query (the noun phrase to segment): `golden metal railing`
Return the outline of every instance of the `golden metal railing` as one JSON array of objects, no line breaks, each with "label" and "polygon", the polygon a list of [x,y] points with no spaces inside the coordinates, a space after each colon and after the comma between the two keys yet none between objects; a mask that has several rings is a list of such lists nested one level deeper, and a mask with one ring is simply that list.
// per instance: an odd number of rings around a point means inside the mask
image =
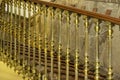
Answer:
[{"label": "golden metal railing", "polygon": [[[105,15],[78,9],[73,7],[65,6],[62,5],[44,1],[34,0],[28,1],[30,0],[4,0],[0,6],[0,37],[0,60],[7,64],[7,66],[12,67],[14,67],[14,69],[18,74],[22,74],[24,80],[26,77],[30,80],[86,80],[113,80],[112,60],[113,61],[112,57],[112,42],[113,26],[116,25],[120,25],[120,19],[114,18],[107,15]],[[108,57],[106,57],[108,62],[107,70],[105,73],[101,72],[100,67],[104,65],[101,64],[100,58],[101,54],[99,49],[102,44],[106,45],[105,44],[106,41],[107,45],[107,48],[106,46]],[[105,36],[102,39],[101,36]],[[102,49],[105,48],[104,46]],[[106,33],[108,34],[103,34]]]}]

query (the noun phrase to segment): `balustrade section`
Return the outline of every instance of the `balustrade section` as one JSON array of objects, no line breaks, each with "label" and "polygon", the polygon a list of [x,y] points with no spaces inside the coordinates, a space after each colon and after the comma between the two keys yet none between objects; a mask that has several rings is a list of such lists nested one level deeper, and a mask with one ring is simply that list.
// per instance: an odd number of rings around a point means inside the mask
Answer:
[{"label": "balustrade section", "polygon": [[[75,8],[62,5],[49,2],[47,2],[36,0],[4,0],[0,6],[0,42],[0,60],[4,62],[7,66],[12,67],[14,67],[14,71],[18,73],[23,75],[23,78],[29,78],[29,80],[85,80],[113,80],[114,78],[114,73],[115,73],[113,63],[114,59],[112,59],[112,54],[114,54],[113,50],[112,52],[112,47],[113,27],[116,25],[120,25],[120,19],[115,18],[105,15],[100,14],[93,12],[86,11]],[[102,57],[106,58],[107,64],[105,67],[102,63],[101,57]],[[107,57],[102,56],[104,53],[108,55]]]}]

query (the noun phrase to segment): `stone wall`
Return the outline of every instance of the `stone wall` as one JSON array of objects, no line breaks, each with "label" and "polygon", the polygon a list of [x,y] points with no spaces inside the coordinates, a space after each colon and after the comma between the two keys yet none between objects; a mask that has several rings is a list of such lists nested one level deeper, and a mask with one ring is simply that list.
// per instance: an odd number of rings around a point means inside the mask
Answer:
[{"label": "stone wall", "polygon": [[2,1],[3,0],[0,0],[0,5]]}]

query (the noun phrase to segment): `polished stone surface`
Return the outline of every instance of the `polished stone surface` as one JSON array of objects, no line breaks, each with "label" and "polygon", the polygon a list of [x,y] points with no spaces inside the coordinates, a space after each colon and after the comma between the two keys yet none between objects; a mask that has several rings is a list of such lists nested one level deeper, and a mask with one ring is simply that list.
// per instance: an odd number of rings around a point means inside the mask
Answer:
[{"label": "polished stone surface", "polygon": [[16,75],[18,74],[14,72],[13,68],[10,68],[6,66],[7,65],[2,62],[0,62],[0,80],[23,80],[21,75]]}]

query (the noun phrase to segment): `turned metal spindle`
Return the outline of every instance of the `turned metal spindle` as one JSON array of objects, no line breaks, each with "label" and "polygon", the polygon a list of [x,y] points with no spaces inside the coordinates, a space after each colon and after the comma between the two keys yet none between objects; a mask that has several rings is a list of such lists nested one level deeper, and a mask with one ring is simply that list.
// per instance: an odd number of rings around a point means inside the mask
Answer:
[{"label": "turned metal spindle", "polygon": [[13,12],[12,14],[13,10],[13,7],[12,9],[13,3],[13,1],[11,0],[10,3],[11,4],[10,7],[10,27],[9,25],[10,32],[9,30],[10,36],[10,53],[9,62],[9,66],[12,67],[12,53],[11,55],[12,51],[12,46],[13,48],[12,43],[13,40],[12,35],[12,29],[13,17]]},{"label": "turned metal spindle", "polygon": [[10,0],[8,0],[9,4],[9,15],[8,13],[9,17],[9,21],[8,21],[10,25],[8,27],[10,29],[8,30],[9,36],[8,35],[9,39],[8,38],[9,42],[8,40],[9,47],[8,45],[8,50],[7,50],[9,55],[8,59],[7,67],[8,65],[9,67],[10,62],[9,64],[11,56],[10,55],[11,55],[10,52],[10,43],[11,35],[10,37],[11,32],[10,34],[11,30],[10,31],[11,26],[10,28],[11,24],[11,4]]},{"label": "turned metal spindle", "polygon": [[[0,36],[0,61],[2,61],[2,40]],[[1,16],[2,17],[2,11],[0,7],[0,24],[2,22]],[[2,30],[1,30],[1,26],[0,26],[0,30],[2,32]],[[2,33],[0,35],[1,36]],[[1,6],[0,6],[1,7]]]},{"label": "turned metal spindle", "polygon": [[[0,36],[0,62],[2,59],[1,60],[2,53],[2,41]],[[0,24],[2,21],[2,9],[0,4]],[[1,25],[0,27],[0,32],[1,30]],[[1,33],[0,35],[1,37]]]},{"label": "turned metal spindle", "polygon": [[[9,42],[8,44],[9,38],[9,37],[8,35],[6,46],[7,46],[6,51],[7,55],[6,53],[7,57],[7,65],[8,67],[9,58],[8,60],[9,55],[8,48],[9,50],[8,46],[9,48]],[[7,18],[8,16],[7,22],[9,22],[9,5],[10,5],[8,0],[7,0],[6,5],[7,3]],[[7,30],[7,34],[9,34],[9,30]],[[9,26],[11,25],[9,24],[8,24]],[[7,27],[8,27],[8,26],[7,25]]]},{"label": "turned metal spindle", "polygon": [[[7,16],[6,21],[9,22],[9,0],[6,0],[5,4],[6,2],[6,11],[5,9],[6,13],[6,18]],[[9,23],[8,24],[9,26]]]},{"label": "turned metal spindle", "polygon": [[19,14],[18,18],[18,22],[17,31],[17,37],[16,35],[17,41],[17,46],[18,44],[17,48],[18,46],[17,53],[17,65],[16,63],[17,67],[17,73],[20,74],[21,67],[20,63],[21,63],[20,59],[21,60],[20,47],[21,49],[20,44],[21,40],[20,42],[21,38],[21,33],[20,35],[21,29],[21,15],[20,17],[21,13],[21,4],[20,0],[18,0],[17,2],[18,12],[18,16]]},{"label": "turned metal spindle", "polygon": [[[38,3],[38,12],[40,16],[39,17],[39,26],[38,30],[39,28],[38,38],[38,42],[39,46],[38,44],[38,50],[39,62],[39,68],[41,68],[42,67],[41,64],[41,58],[42,46],[42,41],[41,37],[42,39],[41,34],[42,36],[41,31],[41,16],[42,10],[41,12],[41,7]],[[41,70],[39,69],[38,73],[39,71],[38,76],[38,80],[41,80]]]},{"label": "turned metal spindle", "polygon": [[5,1],[2,1],[1,5],[2,9],[2,16],[3,17],[1,17],[3,21],[5,17],[4,18],[3,16],[5,16]]},{"label": "turned metal spindle", "polygon": [[16,71],[16,62],[17,64],[16,60],[17,62],[17,58],[16,45],[16,33],[17,21],[17,4],[15,0],[14,2],[14,12],[15,16],[14,21],[14,27],[13,31],[14,29],[13,34],[13,36],[14,40],[13,38],[14,46],[14,67],[15,69],[14,70]]},{"label": "turned metal spindle", "polygon": [[6,50],[7,52],[6,42],[4,40],[7,38],[5,36],[7,32],[7,30],[6,26],[8,25],[6,21],[7,13],[7,3],[8,2],[4,1],[4,20],[3,24],[4,22],[3,31],[3,50],[4,58],[4,62],[7,63],[7,54]]},{"label": "turned metal spindle", "polygon": [[96,51],[95,49],[96,55],[96,60],[95,73],[95,80],[99,80],[99,65],[100,67],[99,62],[99,20],[97,19],[95,19],[95,29],[96,33],[95,37],[96,41],[96,49],[95,47]]},{"label": "turned metal spindle", "polygon": [[85,59],[84,63],[85,61],[84,67],[84,71],[85,77],[84,75],[84,80],[88,80],[88,20],[87,16],[84,16],[84,20],[85,28],[85,54],[84,55]]},{"label": "turned metal spindle", "polygon": [[30,31],[31,23],[30,19],[31,13],[31,6],[30,2],[26,2],[28,3],[28,31],[27,36],[28,40],[27,44],[28,42],[28,53],[27,51],[28,55],[28,62],[27,60],[28,64],[27,62],[28,69],[27,67],[28,73],[28,77],[30,77],[30,72],[31,68],[30,59],[31,58],[30,53],[30,42],[31,44],[30,39]]},{"label": "turned metal spindle", "polygon": [[53,65],[54,52],[54,27],[53,22],[54,16],[54,12],[52,11],[54,11],[51,7],[49,8],[50,14],[51,18],[50,16],[51,22],[51,28],[50,26],[51,30],[51,51],[50,49],[51,53],[50,51],[51,57],[51,80],[53,80],[53,67],[54,63]]},{"label": "turned metal spindle", "polygon": [[11,1],[7,0],[7,11],[8,23],[10,20],[9,16],[10,17],[9,15],[11,14],[9,14],[10,10],[10,2]]},{"label": "turned metal spindle", "polygon": [[79,61],[78,63],[79,59],[78,60],[79,57],[79,46],[78,48],[79,44],[78,46],[79,42],[79,35],[78,28],[79,30],[78,25],[78,16],[79,15],[75,14],[75,50],[76,48],[75,53],[75,80],[78,80],[78,67]]},{"label": "turned metal spindle", "polygon": [[[2,37],[1,35],[2,39],[2,61],[5,62],[5,52],[4,47],[4,43],[3,39],[4,41],[5,29],[5,24],[4,17],[2,18],[3,20],[2,33]],[[3,9],[2,10],[2,14],[3,12],[2,16],[5,16],[5,3],[4,0],[1,4]]]},{"label": "turned metal spindle", "polygon": [[[3,53],[2,58],[4,59],[2,59],[5,64],[6,59],[5,52],[5,41],[2,41],[2,55]],[[5,36],[6,28],[5,30],[6,25],[5,27],[5,22],[3,22],[3,27],[2,25],[3,29],[2,36],[2,40],[5,40]]]},{"label": "turned metal spindle", "polygon": [[112,25],[109,21],[108,23],[108,80],[113,80],[112,71]]},{"label": "turned metal spindle", "polygon": [[61,39],[61,29],[62,23],[61,25],[62,21],[62,12],[63,11],[59,10],[59,16],[58,14],[59,20],[59,40],[58,53],[58,80],[61,80],[61,52],[62,48]]},{"label": "turned metal spindle", "polygon": [[70,16],[69,12],[66,11],[66,21],[67,19],[66,24],[66,31],[67,29],[66,34],[66,39],[67,37],[66,41],[67,39],[67,43],[66,56],[66,80],[69,80],[69,64],[70,58],[69,60],[70,54]]},{"label": "turned metal spindle", "polygon": [[43,6],[44,12],[43,11],[44,19],[44,29],[45,27],[44,32],[44,42],[45,40],[44,45],[45,45],[44,48],[44,54],[45,60],[44,58],[45,62],[45,66],[44,67],[45,71],[44,80],[47,80],[47,53],[48,47],[48,43],[47,30],[46,22],[47,18],[46,20],[47,14],[46,12],[47,8],[46,6]]},{"label": "turned metal spindle", "polygon": [[23,20],[22,31],[21,29],[22,33],[22,37],[21,37],[23,45],[22,50],[23,50],[22,53],[22,66],[23,70],[22,68],[23,72],[22,75],[23,73],[23,78],[25,78],[25,65],[26,67],[25,60],[26,62],[25,57],[25,37],[26,31],[25,33],[26,25],[26,4],[23,0],[22,2],[23,10]]},{"label": "turned metal spindle", "polygon": [[4,3],[5,7],[4,5],[5,11],[4,15],[5,14],[4,18],[5,16],[5,21],[9,20],[7,19],[7,15],[8,11],[7,13],[8,10],[7,5],[8,7],[7,0],[5,0]]},{"label": "turned metal spindle", "polygon": [[[33,60],[32,65],[33,63],[32,67],[32,71],[33,75],[34,78],[36,72],[35,67],[35,52],[36,40],[36,36],[35,38],[36,34],[36,21],[34,16],[33,21],[34,21],[33,25],[35,25],[35,29],[34,27],[32,32],[34,33],[32,33],[33,37],[32,36],[33,40],[32,38],[33,42],[32,40],[33,53],[32,52],[33,56]],[[34,3],[32,3],[32,10],[33,14],[35,14],[36,8],[35,9],[36,5],[35,7]]]},{"label": "turned metal spindle", "polygon": [[2,23],[3,26],[0,26],[1,30],[0,28],[1,32],[0,36],[1,34],[1,53],[0,51],[1,57],[1,62],[3,59],[3,41],[2,37],[3,33],[3,30],[2,30],[4,26],[4,19],[3,21],[4,11],[4,5],[2,1],[0,8],[1,6],[1,14],[0,12],[1,16],[1,21],[3,24]]},{"label": "turned metal spindle", "polygon": [[6,21],[7,15],[7,11],[6,7],[7,9],[7,4],[6,3],[8,2],[4,1],[4,20],[3,33],[3,49],[4,57],[4,61],[6,64],[8,59],[7,58],[7,51],[6,53],[7,49],[6,43],[7,44],[4,40],[6,40],[6,39],[5,35],[6,37],[8,23],[6,22],[7,20]]},{"label": "turned metal spindle", "polygon": [[17,30],[18,28],[17,35],[18,47],[18,52],[17,50],[18,59],[17,57],[18,61],[18,65],[20,65],[20,58],[21,60],[20,53],[20,41],[21,33],[20,35],[21,27],[21,15],[20,17],[21,13],[21,5],[20,0],[18,0],[18,4],[17,2],[18,6],[18,16],[19,14],[18,21],[18,26]]},{"label": "turned metal spindle", "polygon": [[11,35],[10,31],[11,33],[10,27],[11,29],[10,25],[11,27],[11,16],[12,18],[11,11],[12,11],[11,8],[12,8],[11,5],[11,1],[9,0],[9,22],[10,26],[8,26],[9,30],[8,32],[9,34],[9,42],[8,40],[9,44],[9,50],[8,48],[9,54],[7,67],[8,65],[9,67],[11,55],[10,53],[10,49],[11,43],[10,40],[11,42],[11,37],[10,33]]}]

